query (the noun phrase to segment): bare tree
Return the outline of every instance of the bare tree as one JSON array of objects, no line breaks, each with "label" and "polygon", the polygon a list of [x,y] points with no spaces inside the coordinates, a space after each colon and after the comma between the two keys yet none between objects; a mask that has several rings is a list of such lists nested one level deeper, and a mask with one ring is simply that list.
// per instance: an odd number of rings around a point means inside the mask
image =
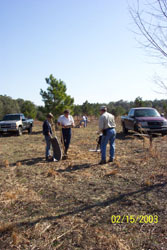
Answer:
[{"label": "bare tree", "polygon": [[138,28],[139,32],[138,34],[141,34],[145,40],[142,43],[145,47],[146,48],[151,50],[153,56],[157,56],[161,59],[163,63],[166,62],[167,54],[167,0],[147,0],[143,1],[139,0],[136,0],[136,2],[135,6],[131,6],[130,8],[130,12],[133,19],[135,23]]},{"label": "bare tree", "polygon": [[[130,6],[130,13],[138,29],[137,35],[141,35],[143,37],[139,39],[138,40],[142,46],[150,52],[151,56],[156,57],[158,63],[165,65],[167,62],[167,0],[136,0],[134,6]],[[160,90],[159,93],[163,93],[164,95],[164,90],[167,94],[167,85],[160,77],[156,77],[154,80]]]}]

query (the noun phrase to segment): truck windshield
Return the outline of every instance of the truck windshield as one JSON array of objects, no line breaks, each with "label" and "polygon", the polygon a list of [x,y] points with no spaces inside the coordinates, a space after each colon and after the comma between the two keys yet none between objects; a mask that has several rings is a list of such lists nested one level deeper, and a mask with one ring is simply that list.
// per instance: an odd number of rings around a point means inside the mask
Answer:
[{"label": "truck windshield", "polygon": [[135,117],[160,117],[160,114],[154,109],[137,109],[139,110],[135,110]]},{"label": "truck windshield", "polygon": [[7,121],[18,120],[16,121],[20,120],[20,115],[5,115],[3,119],[3,121]]}]

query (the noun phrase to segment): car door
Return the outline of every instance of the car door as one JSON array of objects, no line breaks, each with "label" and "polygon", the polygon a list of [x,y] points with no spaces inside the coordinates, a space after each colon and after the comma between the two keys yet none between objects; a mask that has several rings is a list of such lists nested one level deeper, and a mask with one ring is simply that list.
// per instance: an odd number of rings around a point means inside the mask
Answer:
[{"label": "car door", "polygon": [[134,109],[131,109],[128,115],[128,129],[133,130],[134,130]]},{"label": "car door", "polygon": [[21,115],[22,123],[23,125],[23,129],[26,129],[27,125],[27,119],[23,116],[25,115]]}]

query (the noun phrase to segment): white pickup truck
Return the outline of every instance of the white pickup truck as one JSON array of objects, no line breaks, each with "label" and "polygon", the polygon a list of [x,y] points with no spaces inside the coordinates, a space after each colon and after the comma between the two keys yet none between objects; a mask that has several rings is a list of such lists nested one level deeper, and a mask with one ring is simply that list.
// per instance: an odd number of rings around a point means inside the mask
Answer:
[{"label": "white pickup truck", "polygon": [[31,134],[33,125],[33,119],[29,119],[25,118],[24,114],[20,113],[16,114],[6,114],[3,119],[4,120],[0,121],[0,135],[2,135],[4,133],[13,133],[13,132],[17,133],[18,136],[22,135],[22,133],[24,130],[28,130],[28,133]]}]

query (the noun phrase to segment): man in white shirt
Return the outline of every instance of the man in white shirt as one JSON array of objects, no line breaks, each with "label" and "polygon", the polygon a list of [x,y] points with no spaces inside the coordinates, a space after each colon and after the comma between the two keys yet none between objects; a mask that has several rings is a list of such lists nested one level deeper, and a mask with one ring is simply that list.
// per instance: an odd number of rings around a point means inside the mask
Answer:
[{"label": "man in white shirt", "polygon": [[71,128],[75,126],[73,117],[70,114],[69,110],[65,110],[64,113],[64,115],[61,115],[58,119],[58,125],[62,127],[62,132],[64,148],[65,148],[64,151],[65,149],[64,153],[66,157],[67,155],[67,151],[68,151],[71,139]]},{"label": "man in white shirt", "polygon": [[107,112],[107,108],[106,106],[102,106],[100,109],[100,116],[101,114],[99,121],[99,133],[101,133],[102,131],[103,135],[101,141],[101,159],[100,164],[105,164],[106,162],[106,148],[109,141],[110,144],[110,157],[109,162],[113,162],[114,158],[115,150],[115,145],[116,133],[115,126],[116,128],[115,120],[114,116],[111,114]]}]

